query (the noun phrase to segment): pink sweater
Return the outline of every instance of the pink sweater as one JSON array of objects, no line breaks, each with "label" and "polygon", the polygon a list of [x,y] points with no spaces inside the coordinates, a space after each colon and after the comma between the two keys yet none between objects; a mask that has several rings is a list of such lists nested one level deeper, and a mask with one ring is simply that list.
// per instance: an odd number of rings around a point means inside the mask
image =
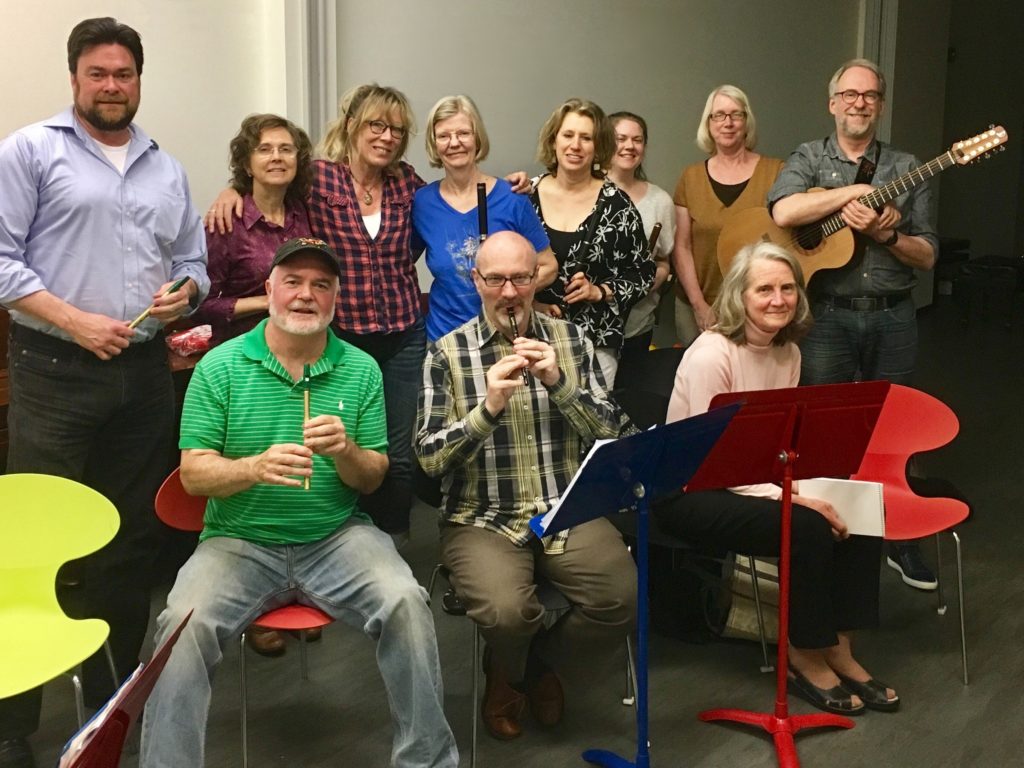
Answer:
[{"label": "pink sweater", "polygon": [[[687,350],[677,370],[666,421],[671,422],[706,412],[713,397],[721,393],[796,387],[799,381],[801,357],[798,345],[791,343],[780,346],[756,346],[752,344],[736,344],[723,335],[713,331],[704,331]],[[782,491],[777,485],[761,484],[730,489],[735,492],[756,496],[779,499]]]}]

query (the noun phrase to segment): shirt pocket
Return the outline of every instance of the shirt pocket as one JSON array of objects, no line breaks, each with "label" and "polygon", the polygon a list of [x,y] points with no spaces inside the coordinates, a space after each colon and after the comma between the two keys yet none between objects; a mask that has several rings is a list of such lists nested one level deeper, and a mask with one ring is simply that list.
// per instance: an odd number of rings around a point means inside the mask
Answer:
[{"label": "shirt pocket", "polygon": [[175,190],[161,189],[139,185],[134,188],[133,217],[140,232],[149,232],[160,246],[166,246],[174,242],[180,234],[188,203],[185,195]]}]

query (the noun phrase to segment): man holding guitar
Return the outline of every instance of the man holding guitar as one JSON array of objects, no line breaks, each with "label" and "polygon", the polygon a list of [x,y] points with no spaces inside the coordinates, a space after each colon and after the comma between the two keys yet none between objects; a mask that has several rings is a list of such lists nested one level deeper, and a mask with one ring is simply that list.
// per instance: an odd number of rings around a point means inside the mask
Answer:
[{"label": "man holding guitar", "polygon": [[[876,140],[877,125],[885,104],[886,80],[876,64],[861,58],[843,63],[829,82],[829,111],[835,117],[836,131],[828,137],[800,145],[790,156],[767,198],[774,222],[783,227],[797,227],[837,214],[853,234],[853,255],[844,265],[821,271],[809,285],[815,324],[802,344],[801,385],[883,379],[906,384],[915,367],[917,330],[911,291],[916,281],[914,269],[929,270],[935,265],[938,243],[930,213],[931,191],[926,183],[914,187],[875,209],[858,199],[921,165],[915,157]],[[905,583],[920,589],[936,589],[936,578],[923,561],[916,543],[890,546],[888,564],[900,572]]]}]

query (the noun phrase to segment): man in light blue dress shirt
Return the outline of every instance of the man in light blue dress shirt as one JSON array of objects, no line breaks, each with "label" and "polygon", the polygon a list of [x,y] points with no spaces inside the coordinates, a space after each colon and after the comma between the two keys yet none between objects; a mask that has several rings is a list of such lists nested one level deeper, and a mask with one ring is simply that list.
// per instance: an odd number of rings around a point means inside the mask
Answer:
[{"label": "man in light blue dress shirt", "polygon": [[[110,18],[84,20],[73,29],[67,44],[74,106],[42,122],[20,129],[0,143],[0,303],[11,312],[8,472],[35,472],[72,478],[95,488],[116,503],[122,524],[112,544],[82,562],[80,585],[60,595],[66,610],[107,620],[117,673],[122,679],[134,670],[147,627],[149,608],[149,570],[156,548],[152,499],[164,473],[173,441],[174,395],[160,328],[198,305],[208,290],[205,240],[182,167],[132,122],[139,103],[143,53],[138,33]],[[0,701],[0,768],[21,768],[35,765],[26,738],[39,725],[40,689]],[[101,654],[84,663],[86,704],[98,707],[114,689]],[[133,329],[130,322],[152,305],[149,318]],[[167,290],[181,278],[190,279],[176,291]]]}]

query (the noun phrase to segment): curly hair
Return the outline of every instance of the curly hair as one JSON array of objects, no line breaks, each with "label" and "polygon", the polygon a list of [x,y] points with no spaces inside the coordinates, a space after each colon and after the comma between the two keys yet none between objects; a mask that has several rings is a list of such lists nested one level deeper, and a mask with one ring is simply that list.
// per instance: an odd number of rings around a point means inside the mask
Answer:
[{"label": "curly hair", "polygon": [[603,179],[609,167],[611,158],[615,149],[615,141],[612,126],[601,107],[591,101],[572,97],[556,108],[542,127],[539,135],[536,159],[551,173],[557,173],[557,160],[554,146],[556,137],[566,116],[571,113],[577,114],[591,119],[594,127],[594,164],[590,172],[594,178]]},{"label": "curly hair", "polygon": [[406,96],[394,88],[373,83],[358,86],[348,91],[340,101],[338,118],[330,123],[317,149],[318,156],[333,162],[338,163],[352,156],[357,135],[365,124],[377,119],[387,119],[389,115],[397,113],[405,133],[399,144],[389,168],[392,172],[397,171],[399,163],[404,156],[411,136],[416,130],[414,114]]},{"label": "curly hair", "polygon": [[284,128],[289,132],[297,151],[296,162],[296,175],[286,191],[286,199],[304,203],[310,194],[313,176],[312,161],[312,143],[305,131],[287,119],[273,114],[251,114],[242,121],[239,131],[231,141],[229,155],[229,167],[232,174],[230,186],[241,195],[251,193],[253,188],[250,165],[251,156],[261,142],[263,131],[279,128]]},{"label": "curly hair", "polygon": [[719,322],[711,329],[725,336],[740,346],[746,342],[746,324],[747,318],[743,295],[747,288],[751,266],[757,259],[765,259],[784,263],[790,268],[797,286],[797,302],[792,321],[775,335],[772,344],[779,347],[803,337],[811,327],[813,319],[806,291],[802,268],[798,260],[789,250],[769,241],[762,241],[743,247],[736,255],[724,279],[719,295],[714,304],[714,310]]}]

